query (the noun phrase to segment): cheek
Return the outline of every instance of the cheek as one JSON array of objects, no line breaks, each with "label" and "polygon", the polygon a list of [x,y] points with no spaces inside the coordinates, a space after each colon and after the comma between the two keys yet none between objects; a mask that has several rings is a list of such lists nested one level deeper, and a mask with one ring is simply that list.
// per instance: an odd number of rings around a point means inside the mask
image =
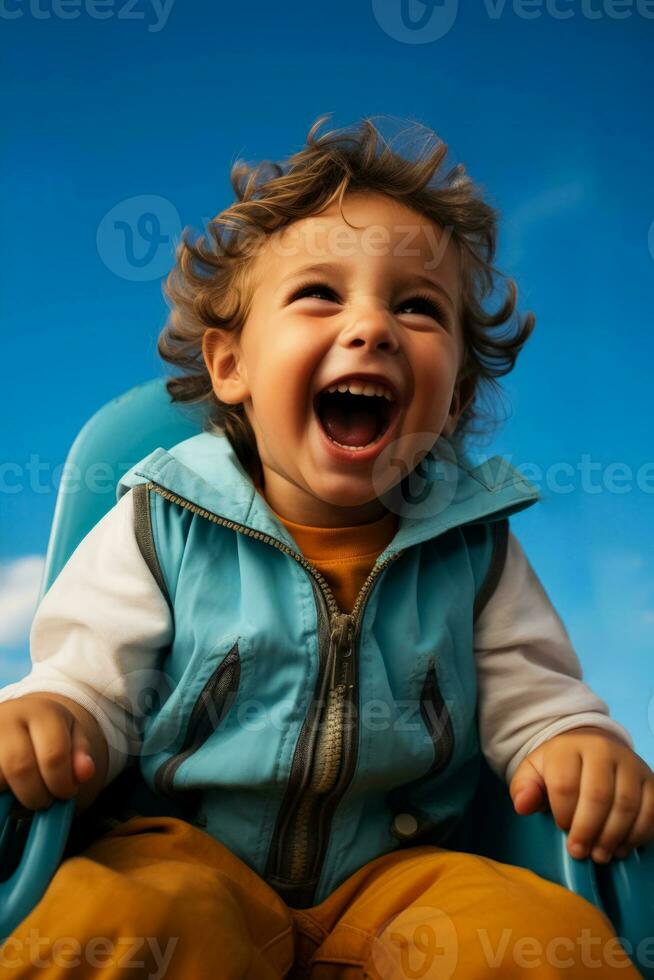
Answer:
[{"label": "cheek", "polygon": [[259,423],[263,427],[276,432],[283,430],[287,435],[306,428],[307,414],[311,409],[311,395],[315,366],[305,350],[297,343],[281,343],[275,345],[258,362],[255,376],[252,380],[253,402]]},{"label": "cheek", "polygon": [[416,351],[413,361],[413,371],[415,383],[415,391],[413,403],[423,414],[432,414],[443,408],[449,408],[456,378],[457,362],[453,345],[449,342],[425,344],[420,351]]},{"label": "cheek", "polygon": [[320,359],[320,349],[306,326],[302,329],[285,326],[275,328],[273,324],[272,328],[275,332],[275,342],[266,344],[260,359],[260,370],[267,372],[274,371],[280,384],[300,384],[306,380],[307,373],[313,368]]}]

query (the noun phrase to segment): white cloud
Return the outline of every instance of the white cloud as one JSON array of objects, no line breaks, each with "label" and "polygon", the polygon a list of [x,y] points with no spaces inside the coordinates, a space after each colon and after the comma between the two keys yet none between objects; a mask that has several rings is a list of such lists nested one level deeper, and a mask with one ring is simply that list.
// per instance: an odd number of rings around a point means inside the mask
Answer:
[{"label": "white cloud", "polygon": [[36,610],[45,557],[40,555],[30,555],[21,557],[0,565],[0,646],[12,646],[28,642],[31,624]]}]

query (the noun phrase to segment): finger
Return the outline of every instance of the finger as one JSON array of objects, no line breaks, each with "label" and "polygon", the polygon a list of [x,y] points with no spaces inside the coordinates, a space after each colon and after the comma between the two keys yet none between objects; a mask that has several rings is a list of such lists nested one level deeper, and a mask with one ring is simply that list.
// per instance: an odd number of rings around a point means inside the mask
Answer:
[{"label": "finger", "polygon": [[615,772],[616,764],[612,758],[587,754],[583,760],[578,800],[568,837],[567,847],[574,858],[586,857],[594,844],[613,804],[615,781]]},{"label": "finger", "polygon": [[534,779],[525,779],[520,784],[518,788],[513,795],[513,801],[516,811],[522,815],[528,815],[535,811],[543,809],[546,801],[545,791],[540,782]]},{"label": "finger", "polygon": [[509,791],[515,810],[521,814],[528,814],[542,804],[544,799],[544,789],[543,782],[540,772],[528,758],[520,763],[510,782]]},{"label": "finger", "polygon": [[627,846],[630,850],[634,847],[641,847],[647,844],[652,840],[654,827],[654,781],[650,778],[643,783],[640,809],[627,840]]},{"label": "finger", "polygon": [[71,735],[72,751],[72,764],[73,778],[78,782],[83,782],[92,777],[95,771],[95,763],[91,753],[91,744],[82,727],[76,719],[73,723]]},{"label": "finger", "polygon": [[52,798],[41,776],[27,727],[22,724],[16,724],[7,732],[3,734],[0,752],[0,767],[6,783],[21,804],[31,810],[43,809],[51,804]]},{"label": "finger", "polygon": [[567,831],[570,827],[578,801],[580,786],[582,763],[581,755],[575,751],[566,750],[566,753],[549,753],[544,765],[544,775],[550,807],[557,825],[562,829]]},{"label": "finger", "polygon": [[523,814],[533,813],[534,810],[542,809],[547,800],[544,780],[539,770],[530,759],[523,759],[513,775],[509,784],[509,794],[514,807],[518,813]]},{"label": "finger", "polygon": [[619,844],[626,840],[640,811],[643,779],[640,771],[621,764],[617,769],[613,804],[603,827],[591,853],[592,859],[603,864],[610,860]]},{"label": "finger", "polygon": [[77,784],[73,776],[72,765],[72,748],[70,727],[66,719],[71,716],[56,709],[50,710],[45,709],[29,717],[28,724],[34,750],[42,778],[49,791],[54,797],[67,799],[77,791]]}]

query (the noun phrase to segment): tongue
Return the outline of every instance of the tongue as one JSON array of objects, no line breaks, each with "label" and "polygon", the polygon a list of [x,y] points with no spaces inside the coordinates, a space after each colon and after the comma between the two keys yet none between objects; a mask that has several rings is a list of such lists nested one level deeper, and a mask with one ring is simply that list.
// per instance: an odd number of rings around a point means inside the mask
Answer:
[{"label": "tongue", "polygon": [[371,404],[368,408],[361,400],[356,404],[332,401],[321,413],[321,419],[324,427],[330,437],[339,443],[349,446],[365,446],[376,438],[379,428],[379,417],[377,412]]}]

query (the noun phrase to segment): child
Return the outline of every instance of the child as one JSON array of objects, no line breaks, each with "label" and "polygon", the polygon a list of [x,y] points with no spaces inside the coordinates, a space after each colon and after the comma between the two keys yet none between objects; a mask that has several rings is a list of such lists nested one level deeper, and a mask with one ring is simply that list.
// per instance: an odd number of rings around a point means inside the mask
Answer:
[{"label": "child", "polygon": [[[236,203],[216,218],[198,243],[185,236],[167,286],[173,312],[158,344],[162,357],[184,370],[167,384],[174,401],[207,403],[207,429],[169,449],[157,448],[121,478],[116,504],[82,541],[37,609],[31,632],[32,673],[0,694],[0,774],[23,804],[34,809],[76,793],[80,812],[134,762],[151,792],[152,810],[119,814],[89,846],[62,863],[42,900],[1,948],[7,977],[53,977],[72,965],[84,976],[123,977],[137,964],[147,976],[245,978],[536,977],[637,976],[606,917],[583,898],[528,871],[447,847],[475,792],[481,749],[522,815],[550,807],[572,854],[606,861],[654,837],[654,776],[600,699],[584,683],[569,637],[508,524],[510,515],[536,502],[538,492],[499,456],[473,468],[462,447],[477,418],[480,389],[511,369],[535,322],[527,315],[513,335],[495,336],[516,310],[514,283],[496,314],[482,306],[495,285],[496,216],[459,166],[443,174],[444,144],[413,162],[378,144],[374,125],[315,138],[317,121],[303,150],[270,172],[235,168]],[[34,960],[34,932],[44,937]]]}]

